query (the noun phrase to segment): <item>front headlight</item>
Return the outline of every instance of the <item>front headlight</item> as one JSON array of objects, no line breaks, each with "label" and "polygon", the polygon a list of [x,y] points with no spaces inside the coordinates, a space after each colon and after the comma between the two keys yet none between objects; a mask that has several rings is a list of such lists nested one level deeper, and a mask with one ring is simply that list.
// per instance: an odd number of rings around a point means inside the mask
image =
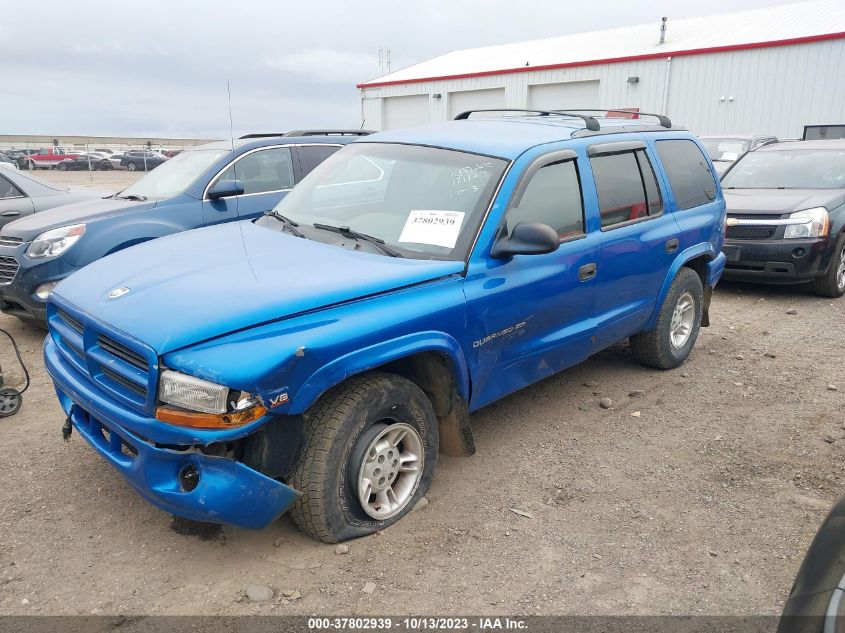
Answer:
[{"label": "front headlight", "polygon": [[827,209],[823,207],[817,207],[796,212],[789,216],[790,221],[794,220],[796,223],[785,226],[784,239],[801,238],[822,237],[827,235],[829,231],[829,217]]},{"label": "front headlight", "polygon": [[197,428],[220,429],[244,425],[257,419],[266,413],[259,398],[248,393],[236,390],[172,370],[164,370],[161,375],[159,383],[159,401],[175,407],[159,406],[156,411],[156,418],[167,423]]},{"label": "front headlight", "polygon": [[27,249],[26,253],[29,257],[34,259],[41,258],[49,258],[61,255],[73,246],[81,237],[85,232],[86,228],[86,224],[77,224],[47,231],[37,236]]}]

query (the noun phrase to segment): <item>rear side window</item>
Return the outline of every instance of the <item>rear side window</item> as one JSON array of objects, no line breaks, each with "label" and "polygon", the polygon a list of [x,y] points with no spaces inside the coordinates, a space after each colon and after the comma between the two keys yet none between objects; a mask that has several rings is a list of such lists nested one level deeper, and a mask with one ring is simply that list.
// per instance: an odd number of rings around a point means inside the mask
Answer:
[{"label": "rear side window", "polygon": [[577,169],[573,160],[548,164],[542,167],[532,176],[516,204],[509,209],[506,218],[508,234],[519,222],[543,223],[555,229],[561,240],[584,234],[584,224],[582,199]]},{"label": "rear side window", "polygon": [[598,195],[602,230],[616,225],[661,214],[663,205],[651,163],[643,150],[625,152],[595,156],[590,159]]},{"label": "rear side window", "polygon": [[299,147],[298,150],[302,172],[302,178],[309,173],[318,165],[338,150],[339,146],[321,145],[316,145],[312,146],[307,146]]},{"label": "rear side window", "polygon": [[706,204],[715,200],[717,188],[715,179],[705,158],[697,145],[689,140],[664,140],[656,141],[655,146],[666,172],[679,210],[684,210]]},{"label": "rear side window", "polygon": [[0,175],[0,199],[22,197],[23,195],[19,189],[7,179]]}]

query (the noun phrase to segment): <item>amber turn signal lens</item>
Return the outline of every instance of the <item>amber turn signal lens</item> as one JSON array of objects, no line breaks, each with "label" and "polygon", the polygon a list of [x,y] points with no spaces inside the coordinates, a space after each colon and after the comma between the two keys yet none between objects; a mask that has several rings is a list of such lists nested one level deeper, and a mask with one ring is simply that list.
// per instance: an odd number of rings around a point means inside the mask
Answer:
[{"label": "amber turn signal lens", "polygon": [[226,429],[245,425],[258,419],[266,413],[266,409],[259,404],[251,408],[241,411],[222,414],[213,414],[194,412],[163,406],[157,407],[155,417],[160,421],[179,426],[208,429]]}]

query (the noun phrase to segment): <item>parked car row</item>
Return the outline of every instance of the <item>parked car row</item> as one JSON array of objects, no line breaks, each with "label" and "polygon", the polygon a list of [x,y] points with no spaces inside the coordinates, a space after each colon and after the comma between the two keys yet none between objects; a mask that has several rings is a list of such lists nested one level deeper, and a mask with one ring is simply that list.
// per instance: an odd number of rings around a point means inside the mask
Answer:
[{"label": "parked car row", "polygon": [[845,295],[845,141],[766,143],[745,152],[720,180],[701,140],[658,114],[625,119],[568,111],[526,112],[502,119],[476,120],[469,111],[448,124],[369,135],[257,135],[184,152],[117,194],[29,215],[0,229],[0,261],[8,262],[7,281],[0,288],[2,311],[49,327],[44,359],[66,416],[65,435],[76,431],[145,498],[167,512],[197,520],[261,529],[289,510],[301,530],[332,543],[372,533],[399,521],[428,490],[439,452],[457,457],[475,452],[468,414],[626,338],[636,359],[650,367],[669,369],[682,365],[709,319],[712,290],[723,275],[777,282],[809,282],[825,297]]},{"label": "parked car row", "polygon": [[32,171],[39,169],[78,170],[107,170],[121,168],[131,171],[150,171],[167,160],[179,154],[183,150],[132,150],[121,153],[107,148],[99,148],[84,152],[75,152],[59,147],[50,147],[37,150],[17,150],[0,152],[0,167],[8,167]]}]

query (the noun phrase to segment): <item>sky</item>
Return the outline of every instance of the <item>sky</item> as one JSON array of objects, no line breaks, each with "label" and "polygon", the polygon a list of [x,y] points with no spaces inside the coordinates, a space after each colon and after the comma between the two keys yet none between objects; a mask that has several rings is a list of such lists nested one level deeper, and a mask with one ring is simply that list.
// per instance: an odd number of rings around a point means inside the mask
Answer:
[{"label": "sky", "polygon": [[671,19],[737,11],[783,3],[776,0],[711,0],[706,3],[677,0],[574,2],[563,0],[425,0],[419,1],[323,0],[290,2],[286,0],[143,0],[139,2],[88,0],[81,2],[0,0],[0,134],[99,135],[216,139],[230,136],[227,81],[231,88],[232,122],[235,136],[251,132],[275,132],[308,127],[361,127],[358,83],[380,76],[378,50],[390,48],[393,71],[450,51],[650,22],[658,29],[661,16]]}]

